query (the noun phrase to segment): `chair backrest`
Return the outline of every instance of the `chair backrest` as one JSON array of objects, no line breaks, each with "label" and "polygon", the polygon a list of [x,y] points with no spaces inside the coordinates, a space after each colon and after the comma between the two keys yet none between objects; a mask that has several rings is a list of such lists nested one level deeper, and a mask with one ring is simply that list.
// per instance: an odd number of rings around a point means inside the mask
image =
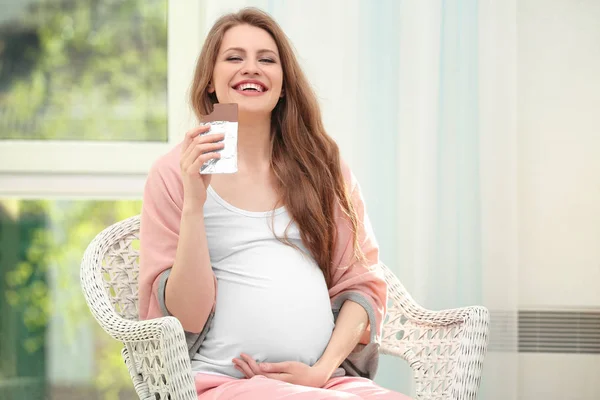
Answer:
[{"label": "chair backrest", "polygon": [[109,303],[117,314],[124,319],[135,320],[139,319],[138,303],[139,249],[139,234],[140,220],[139,215],[121,221],[112,225],[101,232],[88,247],[81,272],[81,282],[92,311],[96,317],[102,317],[102,309]]}]

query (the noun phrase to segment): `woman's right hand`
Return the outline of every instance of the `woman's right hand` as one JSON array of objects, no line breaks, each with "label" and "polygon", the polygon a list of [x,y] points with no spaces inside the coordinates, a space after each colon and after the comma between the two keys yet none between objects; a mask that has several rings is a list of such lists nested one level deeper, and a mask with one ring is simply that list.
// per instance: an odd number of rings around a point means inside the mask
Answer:
[{"label": "woman's right hand", "polygon": [[184,190],[184,207],[189,209],[202,210],[206,199],[206,191],[210,183],[211,178],[211,174],[201,174],[200,170],[203,164],[212,159],[220,159],[220,153],[216,152],[224,148],[224,142],[218,142],[224,140],[224,133],[202,135],[210,130],[210,125],[203,125],[188,131],[185,136],[181,151],[180,164]]}]

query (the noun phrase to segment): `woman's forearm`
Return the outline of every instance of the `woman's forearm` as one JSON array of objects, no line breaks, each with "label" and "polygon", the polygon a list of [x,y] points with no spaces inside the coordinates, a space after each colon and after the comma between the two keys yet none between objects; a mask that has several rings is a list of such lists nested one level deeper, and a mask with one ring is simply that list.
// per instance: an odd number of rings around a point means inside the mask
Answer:
[{"label": "woman's forearm", "polygon": [[199,333],[203,328],[213,306],[215,291],[214,275],[211,266],[202,210],[195,211],[184,209],[181,220],[178,245],[174,264],[165,288],[165,301],[167,309],[181,322],[185,331]]},{"label": "woman's forearm", "polygon": [[326,349],[322,356],[314,366],[323,370],[328,378],[336,370],[356,346],[363,335],[368,325],[368,316],[364,308],[360,305],[347,299],[344,303],[337,318],[334,330],[332,336]]}]

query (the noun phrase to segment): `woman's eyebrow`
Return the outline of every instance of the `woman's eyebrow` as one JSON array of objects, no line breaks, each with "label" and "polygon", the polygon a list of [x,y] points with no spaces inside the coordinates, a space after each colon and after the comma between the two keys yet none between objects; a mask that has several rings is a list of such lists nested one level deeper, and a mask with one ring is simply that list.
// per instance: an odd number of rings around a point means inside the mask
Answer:
[{"label": "woman's eyebrow", "polygon": [[[243,53],[246,53],[246,50],[242,48],[238,47],[231,47],[224,51],[225,52],[231,51],[235,51]],[[272,50],[268,49],[261,49],[256,52],[260,54],[265,53],[271,53],[277,56],[278,56],[276,52]]]}]

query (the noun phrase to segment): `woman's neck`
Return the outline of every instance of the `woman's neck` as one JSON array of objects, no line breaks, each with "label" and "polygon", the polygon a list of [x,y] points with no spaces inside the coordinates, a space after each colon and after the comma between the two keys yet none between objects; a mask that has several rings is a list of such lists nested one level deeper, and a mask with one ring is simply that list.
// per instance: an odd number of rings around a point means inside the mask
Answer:
[{"label": "woman's neck", "polygon": [[240,118],[238,125],[238,166],[247,171],[250,170],[260,169],[270,165],[271,153],[271,139],[270,135],[271,125],[270,116],[263,118],[254,118]]}]

